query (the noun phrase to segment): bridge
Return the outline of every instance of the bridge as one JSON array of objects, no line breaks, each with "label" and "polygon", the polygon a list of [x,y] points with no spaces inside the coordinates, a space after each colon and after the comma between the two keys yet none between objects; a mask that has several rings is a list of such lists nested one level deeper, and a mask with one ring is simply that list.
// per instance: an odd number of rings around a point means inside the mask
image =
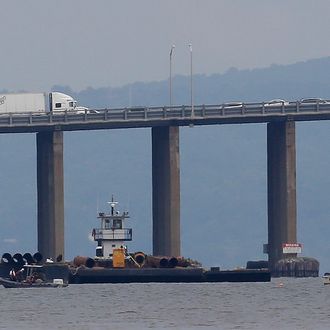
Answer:
[{"label": "bridge", "polygon": [[[330,102],[315,102],[308,103],[293,102],[261,103],[237,103],[213,105],[126,108],[118,109],[90,109],[83,112],[17,113],[0,114],[0,133],[36,133],[37,155],[38,223],[38,249],[44,256],[56,258],[64,254],[64,222],[63,131],[132,128],[151,128],[152,134],[153,251],[153,255],[180,255],[180,174],[179,126],[236,124],[249,123],[267,123],[267,146],[268,222],[268,243],[267,250],[271,269],[283,256],[282,243],[297,243],[296,206],[296,166],[295,121],[330,120]],[[285,256],[297,256],[293,253]]]},{"label": "bridge", "polygon": [[180,106],[162,107],[139,107],[115,109],[100,109],[76,112],[72,111],[63,112],[37,113],[9,113],[0,115],[0,133],[16,133],[20,132],[25,133],[30,132],[86,130],[143,127],[174,126],[201,125],[228,124],[257,123],[263,123],[283,121],[297,121],[330,120],[330,102],[320,103],[317,102],[304,104],[298,102],[291,102],[270,104],[266,103],[244,103],[236,105],[227,104],[213,105],[196,105],[192,107],[184,105]]}]

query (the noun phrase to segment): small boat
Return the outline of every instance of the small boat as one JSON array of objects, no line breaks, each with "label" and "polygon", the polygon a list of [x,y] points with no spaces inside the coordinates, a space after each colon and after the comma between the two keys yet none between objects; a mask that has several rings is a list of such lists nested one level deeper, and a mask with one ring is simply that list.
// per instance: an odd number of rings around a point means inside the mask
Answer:
[{"label": "small boat", "polygon": [[323,281],[324,285],[330,284],[330,273],[325,273],[322,278],[323,278]]},{"label": "small boat", "polygon": [[10,278],[6,278],[0,277],[0,284],[7,288],[36,288],[47,287],[52,288],[65,287],[69,285],[62,280],[64,279],[55,279],[51,282],[46,280],[43,273],[41,271],[43,267],[39,265],[24,265],[22,269],[16,273],[12,269],[10,272]]},{"label": "small boat", "polygon": [[34,282],[23,281],[19,282],[17,281],[13,281],[9,279],[1,278],[0,276],[0,284],[1,284],[6,288],[42,288],[47,287],[52,288],[65,287],[69,285],[67,283],[63,283],[63,281],[43,282]]}]

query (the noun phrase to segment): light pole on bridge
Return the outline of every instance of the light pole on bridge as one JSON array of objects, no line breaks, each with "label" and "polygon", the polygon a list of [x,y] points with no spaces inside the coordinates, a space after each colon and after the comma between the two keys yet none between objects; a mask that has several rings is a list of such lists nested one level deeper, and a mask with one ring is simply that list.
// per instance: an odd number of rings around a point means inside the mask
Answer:
[{"label": "light pole on bridge", "polygon": [[170,69],[169,86],[170,102],[170,106],[172,106],[172,57],[175,46],[174,43],[171,47],[170,54]]},{"label": "light pole on bridge", "polygon": [[191,43],[187,46],[189,46],[190,56],[190,78],[191,100],[191,116],[193,119],[194,115],[194,111],[193,94],[193,64],[192,49],[192,45]]}]

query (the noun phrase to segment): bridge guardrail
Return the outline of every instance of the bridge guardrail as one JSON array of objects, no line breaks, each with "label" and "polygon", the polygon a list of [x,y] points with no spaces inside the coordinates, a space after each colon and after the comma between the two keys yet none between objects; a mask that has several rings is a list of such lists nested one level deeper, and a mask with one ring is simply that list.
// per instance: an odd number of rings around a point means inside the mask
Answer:
[{"label": "bridge guardrail", "polygon": [[280,104],[270,105],[266,103],[244,103],[236,105],[221,104],[217,105],[195,105],[192,112],[191,106],[184,105],[180,106],[162,107],[150,107],[110,109],[98,109],[92,112],[89,110],[84,113],[71,111],[57,113],[53,112],[47,113],[14,113],[0,114],[0,127],[33,126],[63,124],[72,124],[112,122],[127,122],[144,121],[167,120],[174,120],[178,119],[183,120],[205,119],[238,118],[253,116],[259,117],[306,114],[327,113],[330,115],[330,102],[324,103],[303,104],[299,102],[288,102]]}]

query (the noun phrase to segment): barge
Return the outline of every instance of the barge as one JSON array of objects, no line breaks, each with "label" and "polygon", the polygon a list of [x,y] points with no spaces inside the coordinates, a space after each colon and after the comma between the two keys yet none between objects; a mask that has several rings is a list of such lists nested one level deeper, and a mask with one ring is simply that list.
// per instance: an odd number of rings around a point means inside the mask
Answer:
[{"label": "barge", "polygon": [[71,264],[69,282],[74,283],[146,283],[157,282],[170,283],[179,282],[183,283],[218,282],[265,282],[270,281],[271,277],[268,269],[246,269],[222,270],[218,267],[212,267],[206,271],[198,262],[178,256],[157,256],[147,255],[142,252],[129,253],[125,242],[132,240],[132,228],[125,228],[125,222],[129,217],[128,212],[121,213],[116,210],[117,202],[112,198],[110,203],[110,213],[99,213],[97,218],[101,221],[100,227],[92,229],[92,235],[97,244],[95,258],[80,257],[76,257]]}]

